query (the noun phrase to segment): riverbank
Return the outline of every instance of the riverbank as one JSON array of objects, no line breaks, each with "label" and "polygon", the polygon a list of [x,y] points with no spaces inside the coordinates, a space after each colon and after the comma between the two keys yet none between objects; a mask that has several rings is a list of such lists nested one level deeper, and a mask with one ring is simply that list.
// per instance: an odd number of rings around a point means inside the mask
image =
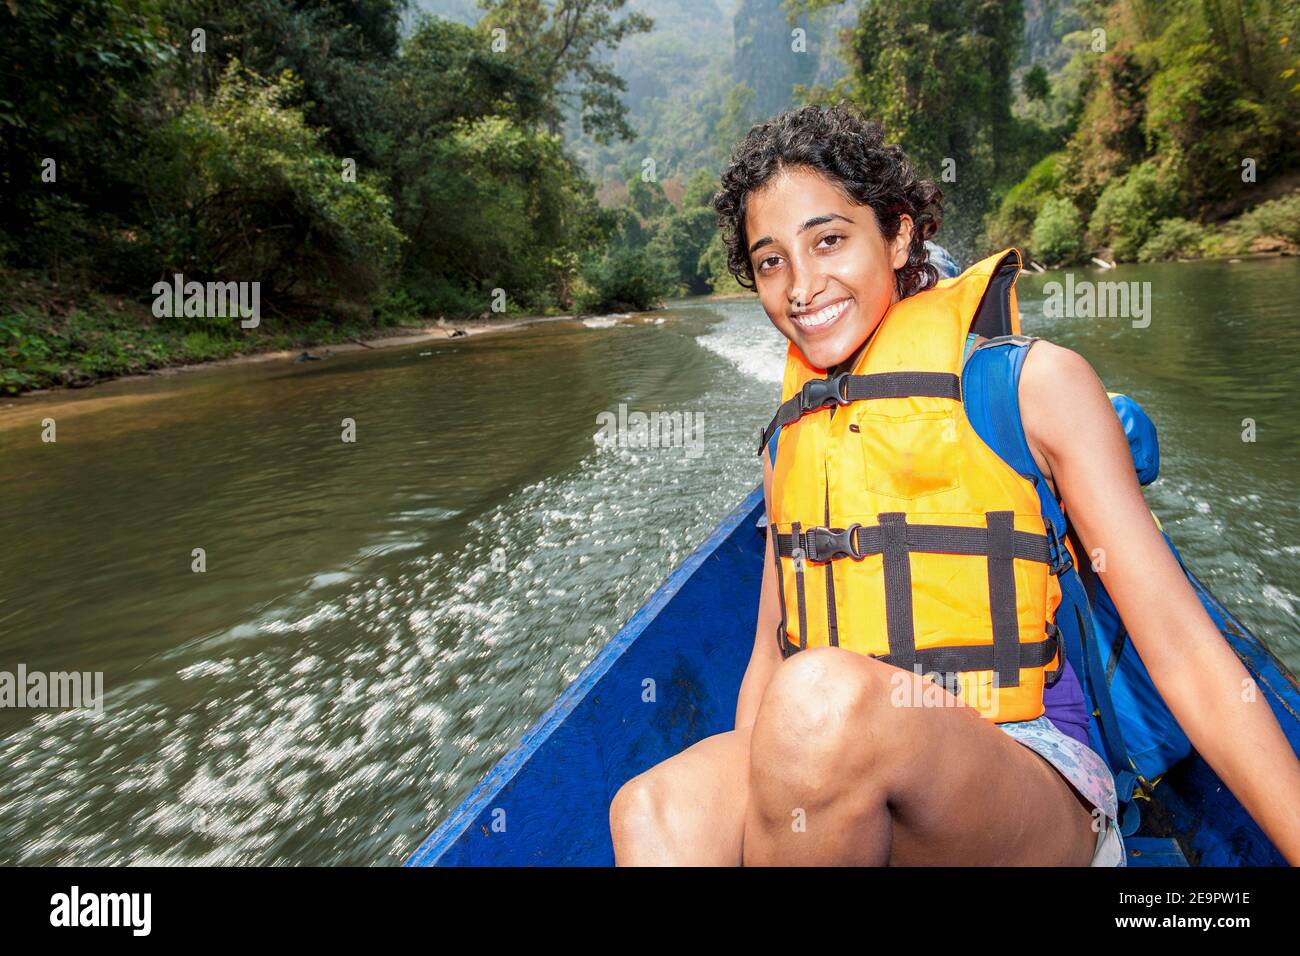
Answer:
[{"label": "riverbank", "polygon": [[[227,358],[167,365],[141,372],[105,377],[80,386],[59,385],[0,397],[0,432],[40,423],[46,418],[64,419],[113,408],[163,400],[175,391],[162,383],[188,373],[279,362],[296,364],[328,359],[336,355],[383,350],[510,332],[541,324],[570,321],[598,324],[639,316],[649,322],[650,310],[598,316],[564,315],[473,319],[460,322],[419,326],[389,326],[380,334],[300,347],[237,354]],[[144,382],[159,382],[160,388],[144,390],[131,387]]]},{"label": "riverbank", "polygon": [[[556,315],[552,316],[528,316],[511,319],[484,320],[480,319],[444,325],[411,326],[403,325],[389,327],[383,330],[385,334],[363,338],[351,336],[345,339],[310,343],[301,348],[271,350],[247,354],[239,353],[228,358],[166,366],[141,374],[118,376],[114,380],[126,381],[150,376],[167,375],[208,368],[273,361],[309,361],[352,352],[400,347],[435,341],[503,332],[547,322],[577,320],[577,315]],[[35,390],[25,394],[34,395],[69,388],[63,386],[53,389]]]},{"label": "riverbank", "polygon": [[200,368],[256,362],[306,360],[355,351],[388,348],[514,330],[542,322],[575,320],[576,314],[483,316],[461,321],[413,322],[409,319],[338,323],[325,320],[293,323],[265,317],[257,329],[242,329],[236,320],[173,320],[156,318],[148,307],[124,298],[73,288],[39,277],[8,272],[0,280],[0,395],[11,398],[80,389],[110,381],[175,374]]}]

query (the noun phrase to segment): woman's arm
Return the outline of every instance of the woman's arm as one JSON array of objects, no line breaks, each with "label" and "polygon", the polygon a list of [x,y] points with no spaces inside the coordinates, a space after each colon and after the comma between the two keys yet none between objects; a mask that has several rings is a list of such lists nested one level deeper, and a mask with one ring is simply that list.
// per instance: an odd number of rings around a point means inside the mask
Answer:
[{"label": "woman's arm", "polygon": [[[750,727],[754,723],[760,702],[771,676],[781,659],[776,640],[776,632],[780,617],[774,556],[774,536],[769,532],[759,599],[758,619],[754,644],[738,697],[736,712],[736,729]],[[770,499],[771,487],[771,469],[770,460],[765,453],[763,457],[764,475],[763,479],[765,508]]]},{"label": "woman's arm", "polygon": [[1089,556],[1105,558],[1099,574],[1157,688],[1192,743],[1291,864],[1300,864],[1300,765],[1262,693],[1255,693],[1250,675],[1210,619],[1154,523],[1134,473],[1127,440],[1103,386],[1089,363],[1076,353],[1040,339],[1027,356],[1021,382],[1020,401],[1027,439],[1043,454],[1071,520]]}]

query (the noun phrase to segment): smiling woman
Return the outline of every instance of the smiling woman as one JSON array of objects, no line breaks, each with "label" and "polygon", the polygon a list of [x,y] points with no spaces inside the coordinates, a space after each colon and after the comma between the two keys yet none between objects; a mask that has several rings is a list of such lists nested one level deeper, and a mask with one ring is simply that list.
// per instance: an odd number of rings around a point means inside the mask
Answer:
[{"label": "smiling woman", "polygon": [[[1152,675],[1199,751],[1224,765],[1223,777],[1290,860],[1300,859],[1300,817],[1257,783],[1266,767],[1299,804],[1300,769],[1269,710],[1237,703],[1229,692],[1248,677],[1186,583],[1144,505],[1123,431],[1095,372],[1074,352],[1021,337],[1014,287],[1021,257],[1010,248],[941,283],[925,246],[941,221],[941,192],[917,177],[899,147],[884,144],[880,128],[842,107],[805,107],[753,128],[734,154],[715,202],[736,281],[755,287],[768,318],[789,342],[780,407],[762,442],[768,541],[754,645],[736,705],[735,729],[706,739],[625,783],[611,805],[611,831],[619,863],[1124,865],[1116,782],[1102,757],[1090,747],[1077,679],[1065,657],[1077,592],[1057,492],[1070,502],[1071,525],[1090,554],[1101,548],[1112,560],[1100,573]],[[1023,347],[1024,403],[1011,398],[997,431],[1023,433],[1028,460],[1013,465],[972,427],[966,404],[986,401],[980,378],[961,386],[970,348]],[[1260,756],[1248,758],[1215,723],[1248,732]],[[1196,653],[1172,653],[1171,640]]]}]

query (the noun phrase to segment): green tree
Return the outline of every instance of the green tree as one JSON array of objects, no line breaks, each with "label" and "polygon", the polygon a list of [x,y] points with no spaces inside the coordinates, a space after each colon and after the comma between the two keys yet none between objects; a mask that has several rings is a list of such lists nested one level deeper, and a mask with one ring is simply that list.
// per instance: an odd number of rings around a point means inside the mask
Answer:
[{"label": "green tree", "polygon": [[1205,229],[1200,224],[1180,218],[1170,218],[1162,221],[1150,237],[1138,251],[1137,259],[1144,262],[1173,259],[1183,257],[1196,257],[1205,238]]},{"label": "green tree", "polygon": [[630,140],[636,135],[626,120],[621,96],[627,84],[601,56],[601,47],[615,49],[626,37],[653,29],[653,19],[636,12],[617,19],[627,0],[479,0],[485,14],[478,26],[492,43],[492,31],[500,29],[506,46],[499,54],[514,59],[520,70],[531,74],[544,95],[543,113],[548,133],[559,134],[566,106],[574,108],[581,117],[582,128],[602,145],[615,137]]},{"label": "green tree", "polygon": [[[1231,61],[1214,42],[1189,42],[1186,37],[1175,43],[1170,39],[1165,45],[1168,50],[1167,61],[1149,83],[1144,130],[1152,151],[1177,180],[1184,194],[1203,202],[1226,198],[1241,188],[1241,161],[1248,156],[1269,168],[1293,163],[1284,146],[1290,125],[1287,111],[1237,80],[1232,74]],[[1297,130],[1290,130],[1292,143]]]},{"label": "green tree", "polygon": [[[150,0],[24,0],[0,9],[0,183],[6,198],[0,204],[0,232],[9,238],[8,253],[28,266],[91,252],[132,200],[121,177],[124,159],[132,155],[148,119],[142,112],[156,73],[172,55],[157,3]],[[31,235],[38,223],[47,226],[56,222],[60,244],[17,242],[15,237]]]},{"label": "green tree", "polygon": [[1103,192],[1089,221],[1088,230],[1094,245],[1110,248],[1116,258],[1129,261],[1136,259],[1140,249],[1156,232],[1160,222],[1176,211],[1178,203],[1176,191],[1154,162],[1148,161],[1135,166],[1121,179],[1113,181]]},{"label": "green tree", "polygon": [[675,271],[679,290],[695,294],[703,294],[711,291],[710,277],[701,268],[701,259],[710,241],[717,232],[716,215],[711,209],[696,207],[672,212],[655,223],[654,234],[646,246],[651,255],[671,264]]},{"label": "green tree", "polygon": [[1050,95],[1050,86],[1046,70],[1041,64],[1034,64],[1023,76],[1021,82],[1022,91],[1028,99],[1035,101],[1045,101]]},{"label": "green tree", "polygon": [[753,90],[743,83],[738,83],[731,87],[724,100],[722,112],[713,131],[713,158],[718,165],[725,165],[729,158],[730,153],[744,138],[750,129],[758,119],[755,109],[756,96]]},{"label": "green tree", "polygon": [[645,179],[639,171],[627,178],[626,184],[629,196],[629,205],[645,222],[663,215],[670,209],[671,205],[658,181]]},{"label": "green tree", "polygon": [[[181,53],[176,61],[176,85],[191,97],[211,96],[232,60],[238,60],[246,69],[263,76],[277,76],[287,70],[299,78],[298,100],[292,105],[302,109],[310,125],[322,130],[325,145],[338,154],[368,160],[369,122],[384,90],[386,68],[396,60],[401,43],[401,19],[407,8],[407,0],[246,0],[237,4],[221,0],[166,0],[164,10],[170,31]],[[203,29],[203,52],[194,51],[194,29]]]},{"label": "green tree", "polygon": [[1059,164],[1061,153],[1054,153],[1045,157],[1034,166],[1023,180],[1006,192],[996,213],[991,217],[985,232],[985,247],[997,249],[1021,245],[1030,234],[1044,204],[1053,197],[1059,186]]},{"label": "green tree", "polygon": [[994,189],[1017,163],[1012,115],[1011,69],[1023,35],[1023,9],[1020,0],[897,0],[897,2],[863,4],[853,36],[854,84],[849,97],[865,114],[881,121],[888,139],[899,143],[922,172],[938,178],[948,169],[956,175],[942,184],[945,191],[945,238],[965,254],[973,252],[976,234],[991,203]]},{"label": "green tree", "polygon": [[[1084,106],[1062,161],[1061,191],[1073,198],[1087,219],[1105,192],[1140,163],[1155,162],[1174,199],[1171,215],[1199,214],[1208,204],[1237,197],[1249,204],[1253,187],[1241,177],[1243,160],[1251,159],[1259,170],[1275,175],[1296,167],[1297,154],[1292,145],[1300,131],[1300,86],[1294,79],[1299,62],[1290,42],[1300,31],[1300,5],[1290,0],[1117,0],[1095,4],[1094,14],[1114,42],[1104,53],[1082,48],[1074,59],[1086,69],[1081,89]],[[1136,254],[1131,237],[1120,237],[1120,246]],[[1138,230],[1154,228],[1149,221]]]},{"label": "green tree", "polygon": [[620,311],[643,310],[654,307],[660,299],[673,293],[677,285],[677,278],[670,263],[646,249],[619,245],[585,263],[582,273],[585,286],[575,303],[580,312]]},{"label": "green tree", "polygon": [[712,208],[712,198],[720,186],[719,175],[707,168],[697,168],[689,177],[685,186],[682,204],[684,209],[701,208]]},{"label": "green tree", "polygon": [[485,29],[429,18],[421,21],[407,40],[384,99],[372,119],[376,156],[394,197],[396,223],[408,238],[401,267],[404,289],[423,310],[456,314],[488,310],[493,289],[502,288],[510,308],[543,308],[567,302],[579,257],[602,240],[593,188],[556,137],[539,128],[547,98],[536,74],[517,59],[493,53]]},{"label": "green tree", "polygon": [[293,304],[332,311],[338,297],[363,306],[384,289],[398,258],[401,236],[391,221],[390,202],[378,183],[363,173],[354,183],[344,177],[341,161],[325,149],[319,132],[312,129],[296,106],[301,91],[288,73],[274,82],[263,80],[232,61],[210,101],[193,104],[150,136],[129,172],[145,202],[136,219],[150,222],[150,230],[118,242],[124,270],[134,266],[149,281],[177,270],[196,280],[255,281],[262,283],[263,302],[282,315]]}]

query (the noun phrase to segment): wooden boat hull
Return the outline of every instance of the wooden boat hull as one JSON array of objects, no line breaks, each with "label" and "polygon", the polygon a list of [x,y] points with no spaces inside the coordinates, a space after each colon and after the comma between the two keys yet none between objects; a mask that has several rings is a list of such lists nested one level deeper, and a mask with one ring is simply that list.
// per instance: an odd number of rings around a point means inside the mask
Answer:
[{"label": "wooden boat hull", "polygon": [[[753,643],[766,534],[759,526],[763,505],[761,487],[749,495],[655,593],[530,730],[408,859],[408,866],[501,865],[603,866],[613,864],[607,810],[616,791],[630,778],[701,739],[733,728],[736,698]],[[1159,781],[1153,802],[1143,805],[1144,828],[1126,840],[1130,865],[1279,865],[1285,861],[1195,751]],[[1286,668],[1192,578],[1218,625],[1266,696],[1295,749],[1300,750],[1300,687]]]}]

